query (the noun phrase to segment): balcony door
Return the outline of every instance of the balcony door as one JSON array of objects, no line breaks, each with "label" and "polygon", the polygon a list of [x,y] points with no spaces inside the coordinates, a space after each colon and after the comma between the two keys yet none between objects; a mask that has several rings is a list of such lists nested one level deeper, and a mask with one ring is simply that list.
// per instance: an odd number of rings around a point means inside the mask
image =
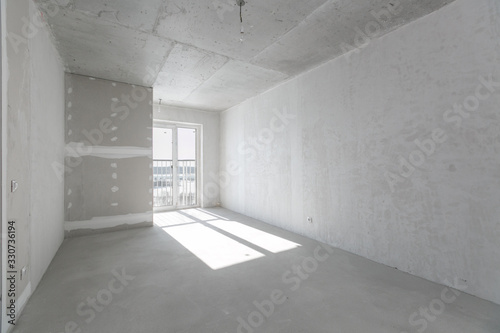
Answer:
[{"label": "balcony door", "polygon": [[187,208],[198,206],[199,202],[199,128],[195,126],[189,126],[180,124],[162,123],[155,124],[153,131],[153,201],[155,210]]}]

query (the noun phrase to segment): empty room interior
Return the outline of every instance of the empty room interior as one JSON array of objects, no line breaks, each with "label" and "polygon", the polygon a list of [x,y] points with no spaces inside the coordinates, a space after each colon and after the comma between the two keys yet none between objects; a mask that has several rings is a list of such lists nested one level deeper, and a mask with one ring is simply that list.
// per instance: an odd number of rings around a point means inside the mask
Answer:
[{"label": "empty room interior", "polygon": [[1,333],[101,333],[108,332],[183,333],[362,333],[500,333],[500,0],[1,0],[1,234]]}]

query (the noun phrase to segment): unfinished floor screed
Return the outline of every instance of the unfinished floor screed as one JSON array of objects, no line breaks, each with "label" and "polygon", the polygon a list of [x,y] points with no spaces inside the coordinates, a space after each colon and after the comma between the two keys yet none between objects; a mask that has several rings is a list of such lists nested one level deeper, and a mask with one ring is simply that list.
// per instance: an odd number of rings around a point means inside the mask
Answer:
[{"label": "unfinished floor screed", "polygon": [[[29,302],[14,332],[19,333],[46,332],[64,332],[65,327],[74,327],[66,332],[103,332],[137,333],[142,332],[210,333],[289,332],[339,333],[366,332],[378,333],[427,332],[455,333],[459,332],[496,333],[500,331],[500,306],[348,253],[221,208],[217,209],[192,209],[155,215],[155,227],[67,239],[53,261],[45,277]],[[196,230],[197,235],[194,240],[192,232]],[[296,266],[301,266],[300,271],[294,271]]]}]

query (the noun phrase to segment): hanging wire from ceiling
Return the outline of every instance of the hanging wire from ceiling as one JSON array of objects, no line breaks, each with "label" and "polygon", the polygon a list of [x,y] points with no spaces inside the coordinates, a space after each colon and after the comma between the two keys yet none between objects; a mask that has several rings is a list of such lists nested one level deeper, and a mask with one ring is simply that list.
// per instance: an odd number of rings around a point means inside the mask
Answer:
[{"label": "hanging wire from ceiling", "polygon": [[[246,4],[245,0],[236,0],[237,5],[240,7],[240,20],[241,26],[240,33],[243,34],[244,34],[243,18],[242,11],[242,7]],[[242,41],[242,39],[239,40]]]},{"label": "hanging wire from ceiling", "polygon": [[242,11],[242,7],[244,3],[244,1],[240,1],[240,20],[242,24],[243,22]]},{"label": "hanging wire from ceiling", "polygon": [[244,29],[243,20],[242,7],[246,4],[245,0],[236,0],[236,4],[240,7],[240,22],[241,26],[240,31],[240,36],[239,40],[241,44],[242,43],[244,42],[243,34],[245,33]]}]

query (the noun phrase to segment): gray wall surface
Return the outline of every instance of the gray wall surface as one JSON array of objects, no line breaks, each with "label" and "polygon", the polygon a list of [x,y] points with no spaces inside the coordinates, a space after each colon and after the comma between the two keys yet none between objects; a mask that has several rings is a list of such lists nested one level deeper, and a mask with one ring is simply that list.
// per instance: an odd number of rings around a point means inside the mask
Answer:
[{"label": "gray wall surface", "polygon": [[215,207],[220,200],[220,192],[218,174],[219,169],[220,139],[220,116],[218,112],[213,112],[190,109],[168,106],[155,105],[155,111],[153,114],[154,120],[164,120],[173,122],[203,125],[201,142],[202,148],[202,196],[201,207]]},{"label": "gray wall surface", "polygon": [[65,198],[65,230],[69,235],[87,233],[94,230],[107,229],[113,230],[135,226],[152,225],[152,92],[149,88],[70,74],[66,74],[66,119]]},{"label": "gray wall surface", "polygon": [[[421,277],[457,288],[491,301],[500,303],[500,175],[500,113],[500,2],[493,0],[458,0],[440,10],[378,39],[371,40],[362,48],[340,57],[221,114],[221,173],[229,176],[229,180],[221,183],[221,200],[224,207],[308,236]],[[307,222],[308,215],[314,219],[312,223]]]},{"label": "gray wall surface", "polygon": [[[31,62],[29,42],[19,44],[7,43],[8,81],[6,88],[8,108],[7,113],[7,169],[7,183],[4,185],[7,191],[7,203],[6,207],[7,219],[16,222],[16,270],[30,265],[30,252],[29,248],[30,236],[30,214],[29,209],[31,203],[30,140],[31,105],[30,90]],[[8,1],[6,5],[7,15],[7,34],[21,36],[23,24],[21,17],[29,17],[30,11],[30,1]],[[31,286],[28,279],[21,280],[17,277],[15,298],[19,299],[23,293],[31,294]],[[10,192],[10,180],[18,181],[19,187],[15,193]],[[5,287],[2,302],[5,304]]]},{"label": "gray wall surface", "polygon": [[[7,156],[3,163],[6,183],[2,183],[3,189],[7,195],[7,203],[3,210],[3,217],[16,222],[16,280],[17,318],[22,307],[38,284],[63,240],[64,205],[64,190],[63,181],[52,166],[64,164],[64,76],[62,63],[52,41],[52,37],[34,2],[28,0],[2,2],[5,19],[2,37],[6,37],[2,57],[7,56],[3,63],[3,96],[7,105],[6,109],[7,123],[2,129],[8,132],[2,134],[6,141],[2,157]],[[14,193],[10,192],[10,180],[18,181],[19,187]],[[22,280],[19,272],[23,267],[27,267],[27,273]],[[2,325],[2,331],[6,331],[8,327],[5,320]],[[4,293],[2,300],[4,302],[11,300]]]},{"label": "gray wall surface", "polygon": [[[63,226],[64,216],[64,191],[62,175],[54,169],[55,165],[64,163],[64,72],[61,60],[55,48],[49,30],[45,28],[39,30],[35,37],[30,39],[31,55],[31,122],[30,126],[31,158],[31,278],[33,290],[37,286],[64,238]],[[34,3],[30,3],[30,17],[41,16]]]}]

